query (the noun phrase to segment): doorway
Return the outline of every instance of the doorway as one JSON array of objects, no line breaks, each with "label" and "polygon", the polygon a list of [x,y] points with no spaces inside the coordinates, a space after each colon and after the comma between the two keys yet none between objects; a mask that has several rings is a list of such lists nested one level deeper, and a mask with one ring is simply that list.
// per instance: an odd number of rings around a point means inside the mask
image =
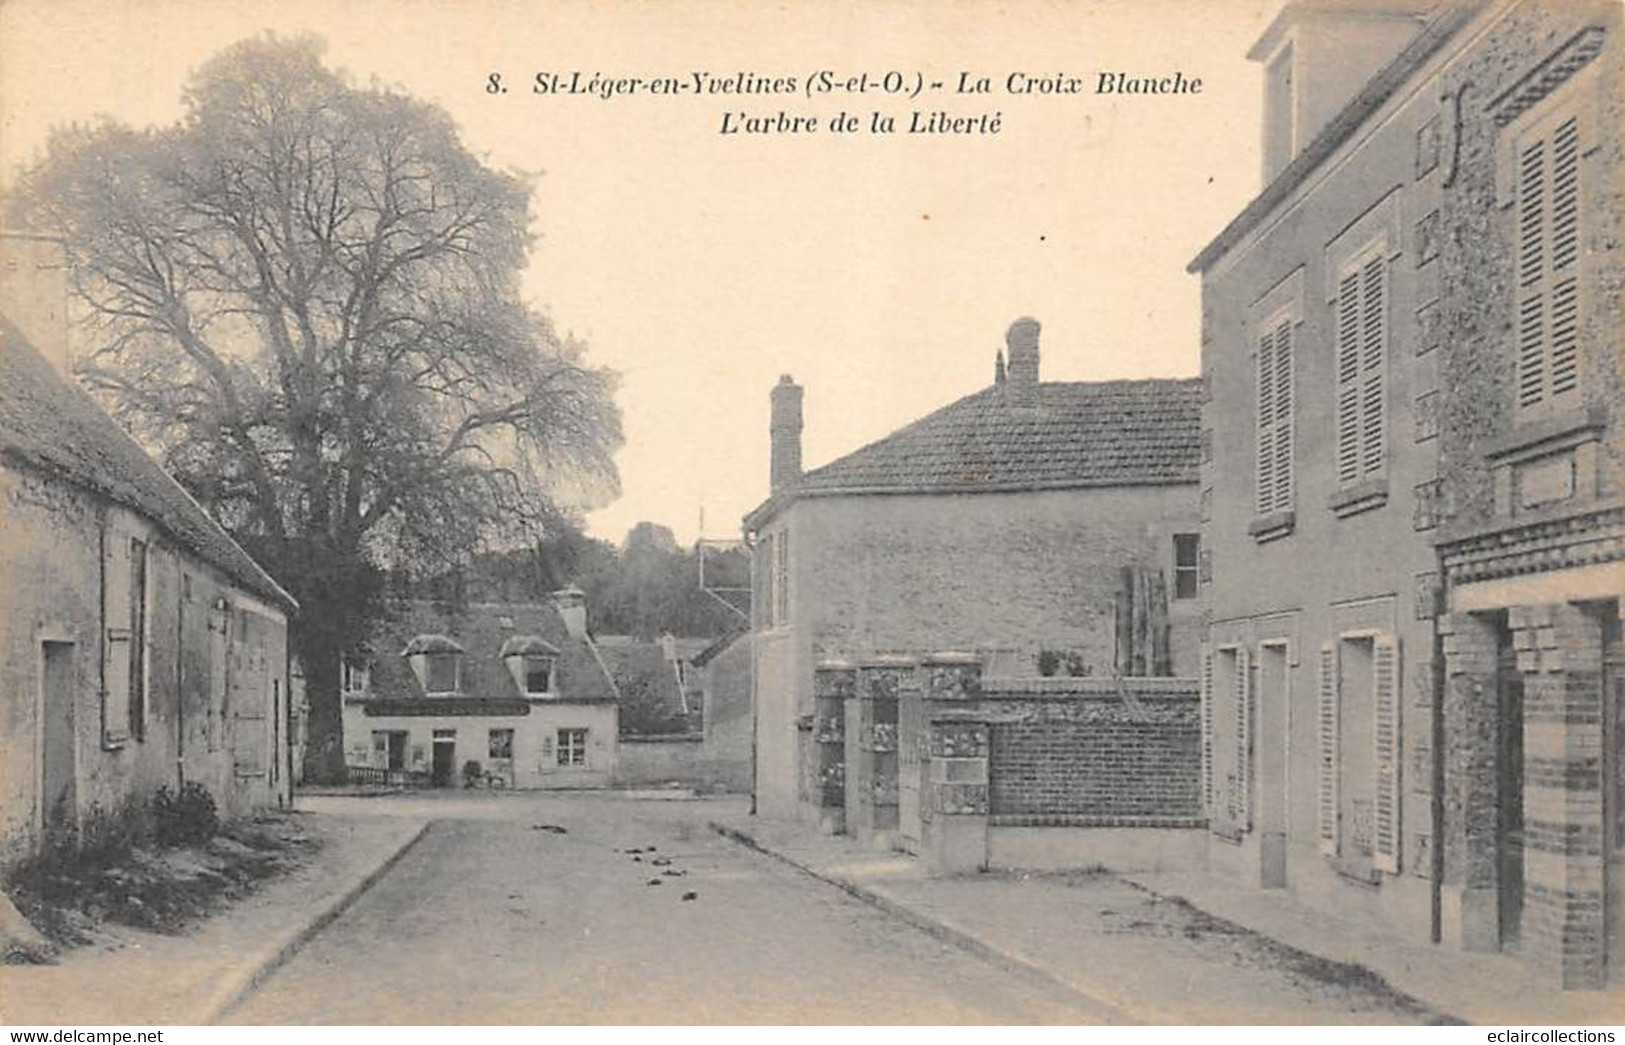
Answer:
[{"label": "doorway", "polygon": [[77,803],[77,785],[73,674],[74,643],[46,641],[42,645],[42,752],[40,788],[42,816],[42,842],[49,846],[72,835],[76,825]]},{"label": "doorway", "polygon": [[1289,741],[1290,737],[1287,645],[1283,642],[1266,642],[1259,645],[1255,691],[1257,696],[1254,712],[1257,719],[1255,737],[1259,787],[1256,800],[1260,838],[1260,886],[1266,888],[1281,888],[1288,884],[1287,869]]},{"label": "doorway", "polygon": [[451,787],[456,779],[455,730],[434,730],[432,746],[431,783],[434,787]]},{"label": "doorway", "polygon": [[1496,829],[1497,912],[1501,951],[1514,952],[1520,950],[1524,892],[1524,811],[1523,807],[1524,685],[1510,631],[1504,625],[1499,632],[1496,683],[1497,716],[1496,771],[1497,824]]}]

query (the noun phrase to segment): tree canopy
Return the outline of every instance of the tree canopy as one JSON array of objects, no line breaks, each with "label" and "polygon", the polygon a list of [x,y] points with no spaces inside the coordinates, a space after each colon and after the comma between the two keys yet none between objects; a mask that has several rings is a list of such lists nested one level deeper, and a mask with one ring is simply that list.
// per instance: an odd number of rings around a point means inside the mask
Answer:
[{"label": "tree canopy", "polygon": [[464,559],[482,540],[534,541],[559,519],[558,504],[592,505],[618,492],[612,455],[622,441],[613,374],[588,362],[584,345],[563,336],[520,295],[520,279],[531,245],[530,185],[471,154],[445,111],[395,91],[357,84],[323,64],[319,39],[265,36],[237,43],[198,69],[185,92],[186,116],[174,126],[139,131],[112,122],[57,131],[43,160],[20,181],[9,215],[14,224],[63,234],[88,333],[80,373],[137,435],[161,448],[170,471],[302,602],[292,638],[305,663],[312,713],[309,771],[323,779],[342,771],[337,675],[338,652],[364,630],[385,569],[435,570]]}]

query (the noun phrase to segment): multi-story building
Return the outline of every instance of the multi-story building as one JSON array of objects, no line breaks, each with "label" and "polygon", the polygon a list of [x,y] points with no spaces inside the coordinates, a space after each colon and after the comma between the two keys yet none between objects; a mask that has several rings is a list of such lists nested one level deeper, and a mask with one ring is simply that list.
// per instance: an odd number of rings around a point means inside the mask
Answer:
[{"label": "multi-story building", "polygon": [[1508,951],[1566,985],[1599,985],[1620,971],[1622,801],[1619,612],[1623,516],[1620,499],[1620,24],[1618,4],[1532,0],[1293,0],[1248,54],[1265,66],[1264,191],[1192,261],[1203,282],[1204,435],[1213,450],[1202,471],[1207,769],[1211,868],[1265,888],[1279,887],[1453,948]]},{"label": "multi-story building", "polygon": [[755,782],[759,813],[817,820],[817,784],[804,740],[814,711],[814,671],[823,662],[955,650],[976,655],[993,675],[1194,675],[1197,655],[1197,514],[1194,482],[1198,460],[1199,388],[1195,379],[1044,383],[1039,376],[1039,323],[1022,318],[1010,326],[992,384],[825,466],[801,470],[802,389],[785,376],[772,391],[772,496],[745,518],[753,545]]}]

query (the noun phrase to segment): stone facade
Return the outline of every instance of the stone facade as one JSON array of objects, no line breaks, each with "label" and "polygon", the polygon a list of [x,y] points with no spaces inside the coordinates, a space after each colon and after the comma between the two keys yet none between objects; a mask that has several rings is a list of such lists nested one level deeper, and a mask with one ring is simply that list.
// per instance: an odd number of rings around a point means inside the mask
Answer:
[{"label": "stone facade", "polygon": [[[297,607],[64,373],[67,341],[60,330],[48,356],[37,353],[8,320],[0,322],[0,588],[6,599],[0,619],[0,864],[28,855],[55,833],[84,833],[150,799],[158,788],[197,784],[207,789],[223,816],[238,816],[290,802],[291,788],[288,617]],[[38,336],[49,337],[50,320],[63,323],[60,308],[29,312]],[[10,286],[0,305],[12,306]]]},{"label": "stone facade", "polygon": [[[1620,255],[1620,22],[1617,4],[1490,1],[1442,4],[1416,20],[1413,35],[1282,174],[1191,266],[1203,276],[1203,370],[1211,379],[1214,458],[1202,482],[1215,492],[1203,546],[1212,552],[1204,742],[1214,867],[1384,920],[1404,934],[1471,950],[1509,950],[1566,986],[1599,986],[1619,975],[1620,830],[1606,816],[1620,795],[1619,711],[1612,706],[1625,516],[1619,504],[1623,260]],[[1265,437],[1289,477],[1266,497],[1256,489]],[[1289,42],[1298,7],[1289,5],[1275,39]]]}]

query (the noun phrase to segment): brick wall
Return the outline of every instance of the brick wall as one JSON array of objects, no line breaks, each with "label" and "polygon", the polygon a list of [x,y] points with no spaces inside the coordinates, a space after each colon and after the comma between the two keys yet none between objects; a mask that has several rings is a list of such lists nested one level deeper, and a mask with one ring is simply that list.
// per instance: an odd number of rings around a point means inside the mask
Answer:
[{"label": "brick wall", "polygon": [[1195,680],[1148,680],[1132,684],[1126,703],[1112,682],[1075,679],[989,680],[983,703],[993,714],[990,775],[992,815],[1002,823],[1131,826],[1197,821],[1201,818],[1199,693]]}]

